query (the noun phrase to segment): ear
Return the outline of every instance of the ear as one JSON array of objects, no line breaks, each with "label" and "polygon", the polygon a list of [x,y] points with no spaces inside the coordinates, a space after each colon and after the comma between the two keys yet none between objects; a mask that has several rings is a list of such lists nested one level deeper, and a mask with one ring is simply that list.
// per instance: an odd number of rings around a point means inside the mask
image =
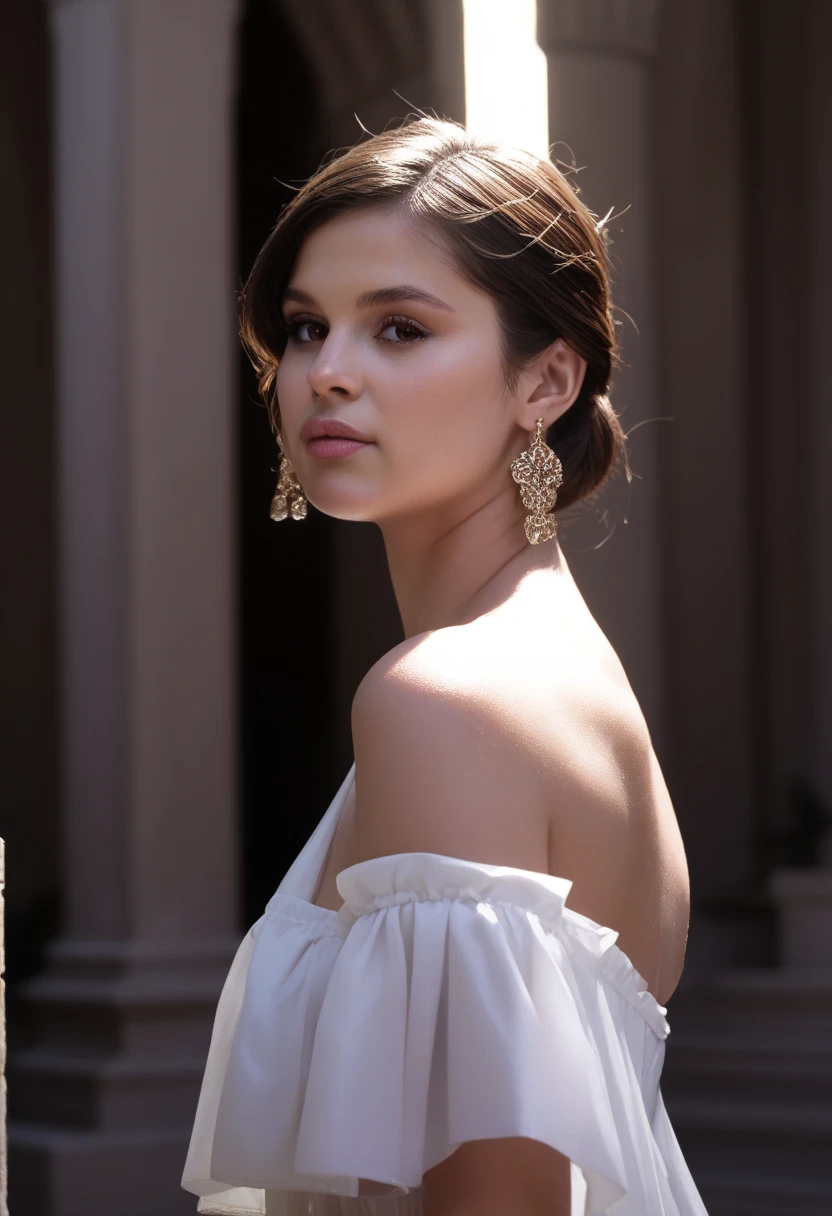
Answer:
[{"label": "ear", "polygon": [[525,369],[521,383],[522,389],[518,402],[518,422],[526,431],[533,431],[538,418],[542,417],[546,429],[573,404],[581,390],[588,362],[560,337]]}]

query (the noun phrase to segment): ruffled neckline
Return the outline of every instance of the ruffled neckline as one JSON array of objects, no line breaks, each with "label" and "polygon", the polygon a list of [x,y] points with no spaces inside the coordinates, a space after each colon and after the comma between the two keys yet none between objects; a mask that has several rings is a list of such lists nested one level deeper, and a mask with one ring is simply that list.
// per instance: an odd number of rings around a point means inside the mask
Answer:
[{"label": "ruffled neckline", "polygon": [[[568,878],[516,867],[492,865],[429,852],[414,852],[388,855],[357,863],[339,872],[335,884],[345,902],[338,912],[313,906],[341,920],[346,932],[359,914],[414,899],[443,898],[470,898],[479,902],[513,904],[536,914],[545,928],[555,932],[560,924],[568,926],[569,935],[614,988],[644,1016],[661,1039],[669,1033],[665,1006],[660,1005],[628,955],[616,944],[619,932],[569,908],[566,901],[574,883]],[[396,888],[388,895],[377,894],[388,884]]]},{"label": "ruffled neckline", "polygon": [[[618,932],[568,907],[567,898],[573,885],[572,879],[514,867],[489,865],[434,853],[414,853],[389,855],[354,864],[337,873],[336,886],[345,902],[339,910],[324,908],[299,892],[304,888],[310,896],[317,892],[337,826],[355,779],[356,766],[353,762],[332,804],[331,815],[325,816],[266,907],[267,913],[279,906],[283,912],[294,917],[323,935],[344,937],[354,919],[346,905],[379,907],[371,888],[379,886],[361,881],[393,866],[397,869],[397,886],[412,887],[416,896],[424,888],[423,859],[440,868],[444,890],[450,885],[468,890],[475,899],[489,898],[489,881],[499,886],[496,902],[516,902],[536,913],[546,927],[553,928],[557,920],[568,927],[569,938],[578,944],[601,974],[645,1019],[660,1039],[668,1036],[667,1007],[660,1004],[627,954],[617,944]],[[308,852],[320,859],[310,873],[306,863]],[[389,902],[401,902],[413,896],[400,894]]]},{"label": "ruffled neckline", "polygon": [[[339,872],[335,881],[344,902],[339,910],[325,908],[297,894],[277,891],[267,905],[266,914],[280,913],[310,929],[317,936],[345,938],[359,914],[416,900],[444,898],[471,898],[480,903],[510,904],[534,913],[549,932],[563,925],[569,937],[595,969],[642,1016],[661,1040],[670,1032],[666,1009],[649,990],[647,982],[627,955],[616,943],[619,932],[567,907],[566,900],[573,880],[520,868],[488,865],[439,854],[422,852],[388,855],[357,863]],[[396,873],[396,890],[379,895],[391,871]]]}]

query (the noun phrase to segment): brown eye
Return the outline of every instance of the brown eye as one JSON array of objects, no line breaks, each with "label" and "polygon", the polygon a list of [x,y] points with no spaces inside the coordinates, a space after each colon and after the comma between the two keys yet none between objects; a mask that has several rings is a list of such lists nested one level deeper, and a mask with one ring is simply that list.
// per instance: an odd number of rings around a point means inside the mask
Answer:
[{"label": "brown eye", "polygon": [[[381,340],[396,345],[410,345],[427,337],[427,333],[419,326],[407,318],[390,317],[385,320],[380,336]],[[391,337],[382,336],[391,330],[395,336]]]},{"label": "brown eye", "polygon": [[324,334],[320,331],[325,331],[326,327],[321,323],[308,318],[296,317],[284,322],[290,340],[300,344],[304,344],[322,340]]}]

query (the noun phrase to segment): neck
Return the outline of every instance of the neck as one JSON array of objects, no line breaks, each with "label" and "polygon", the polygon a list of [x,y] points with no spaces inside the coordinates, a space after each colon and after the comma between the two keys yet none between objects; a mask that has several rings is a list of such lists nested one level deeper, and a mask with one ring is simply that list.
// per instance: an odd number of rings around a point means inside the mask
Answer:
[{"label": "neck", "polygon": [[544,570],[555,576],[569,575],[557,538],[530,546],[524,531],[525,508],[515,502],[514,487],[509,487],[507,493],[490,501],[463,518],[449,524],[446,511],[442,521],[425,516],[382,521],[381,526],[391,578],[406,637],[468,622],[504,604],[528,576]]}]

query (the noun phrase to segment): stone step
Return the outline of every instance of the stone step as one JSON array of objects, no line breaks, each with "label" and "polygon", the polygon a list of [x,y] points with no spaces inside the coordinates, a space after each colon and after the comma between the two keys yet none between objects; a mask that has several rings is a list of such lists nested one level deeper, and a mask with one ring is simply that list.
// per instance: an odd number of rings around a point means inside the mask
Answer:
[{"label": "stone step", "polygon": [[[832,1039],[832,972],[820,969],[784,970],[769,968],[730,969],[717,973],[707,981],[677,991],[669,1004],[668,1015],[672,1035],[682,1039],[696,1038],[702,1034],[723,1038],[728,1043],[767,1042],[780,1047],[797,1042],[828,1045]],[[668,1039],[668,1054],[672,1046]]]},{"label": "stone step", "polygon": [[700,1035],[669,1040],[661,1088],[666,1097],[720,1100],[775,1101],[779,1104],[821,1105],[832,1109],[832,1036],[828,1045],[800,1042],[775,1045],[767,1041],[744,1040],[727,1043],[724,1037]]},{"label": "stone step", "polygon": [[832,1211],[832,1182],[828,1183],[798,1178],[787,1178],[760,1174],[759,1170],[747,1175],[721,1175],[702,1170],[695,1180],[709,1216],[828,1216]]},{"label": "stone step", "polygon": [[30,1048],[17,1052],[8,1065],[10,1119],[25,1123],[118,1131],[133,1128],[181,1128],[193,1117],[204,1068],[204,1057],[183,1055],[178,1059],[122,1057],[85,1058],[73,1053],[44,1048]]},{"label": "stone step", "polygon": [[751,1178],[758,1175],[762,1167],[773,1176],[832,1186],[832,1109],[826,1106],[793,1106],[773,1101],[756,1101],[671,1098],[667,1095],[666,1106],[680,1144],[694,1178],[716,1172]]}]

